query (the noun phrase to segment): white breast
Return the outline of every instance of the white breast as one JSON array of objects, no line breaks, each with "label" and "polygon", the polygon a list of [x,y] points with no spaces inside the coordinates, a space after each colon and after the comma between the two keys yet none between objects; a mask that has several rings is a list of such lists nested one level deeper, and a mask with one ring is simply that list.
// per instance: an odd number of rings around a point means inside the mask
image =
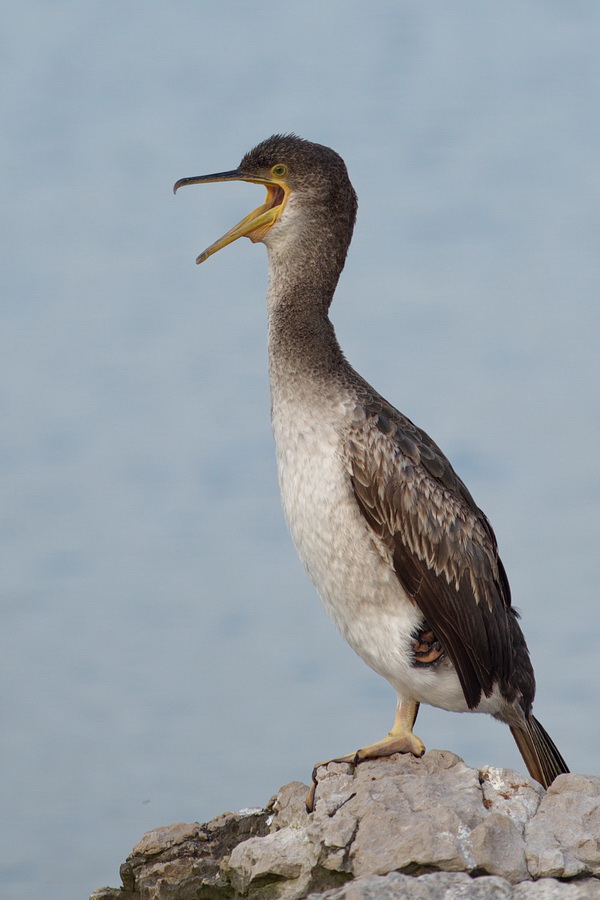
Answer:
[{"label": "white breast", "polygon": [[286,518],[300,557],[321,597],[330,616],[355,651],[373,668],[386,677],[407,665],[409,639],[421,616],[403,592],[392,568],[387,550],[378,544],[358,508],[353,492],[341,434],[353,413],[353,404],[340,402],[334,407],[329,403],[327,410],[319,410],[317,405],[291,409],[285,401],[273,405],[273,422],[282,499]]}]

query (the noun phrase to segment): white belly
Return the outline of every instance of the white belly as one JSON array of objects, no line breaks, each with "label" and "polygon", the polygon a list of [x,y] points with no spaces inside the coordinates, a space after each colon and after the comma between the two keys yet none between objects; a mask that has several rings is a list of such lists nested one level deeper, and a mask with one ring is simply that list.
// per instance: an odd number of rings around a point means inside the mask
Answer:
[{"label": "white belly", "polygon": [[[413,634],[422,621],[421,613],[404,591],[394,571],[388,550],[371,531],[356,502],[337,429],[331,424],[332,414],[320,416],[313,407],[304,415],[284,416],[274,407],[273,422],[283,506],[288,524],[300,557],[330,616],[352,648],[367,664],[390,682],[401,697],[411,698],[447,709],[467,710],[464,696],[454,669],[449,665],[432,668],[415,668],[412,649]],[[339,408],[339,419],[343,421],[345,410]]]}]

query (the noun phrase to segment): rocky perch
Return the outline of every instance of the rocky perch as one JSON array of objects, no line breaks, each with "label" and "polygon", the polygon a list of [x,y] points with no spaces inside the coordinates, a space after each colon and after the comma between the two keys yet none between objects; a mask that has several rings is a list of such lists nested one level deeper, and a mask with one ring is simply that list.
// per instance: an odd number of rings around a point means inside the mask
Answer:
[{"label": "rocky perch", "polygon": [[472,769],[452,753],[433,750],[420,759],[399,755],[360,764],[354,771],[346,764],[333,764],[321,769],[314,814],[305,812],[306,785],[296,782],[284,786],[265,808],[224,814],[206,824],[177,824],[157,829],[144,835],[121,868],[122,887],[97,889],[90,900],[284,900],[539,900],[600,900],[600,777],[561,774],[547,792],[529,778],[510,770],[492,768]]}]

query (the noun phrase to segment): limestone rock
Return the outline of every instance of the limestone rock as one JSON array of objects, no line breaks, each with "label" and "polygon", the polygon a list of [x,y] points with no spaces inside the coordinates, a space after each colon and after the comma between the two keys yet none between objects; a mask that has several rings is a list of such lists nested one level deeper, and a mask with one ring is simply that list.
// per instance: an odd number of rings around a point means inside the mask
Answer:
[{"label": "limestone rock", "polygon": [[[227,813],[204,825],[178,824],[146,833],[121,869],[122,890],[104,888],[94,893],[93,900],[262,900],[401,900],[582,900],[600,900],[600,831],[600,778],[572,775],[561,775],[547,792],[530,779],[516,772],[488,767],[473,770],[452,753],[433,750],[420,759],[405,755],[364,762],[357,767],[332,763],[320,769],[314,813],[305,810],[307,786],[297,782],[284,786],[265,809]],[[579,878],[571,884],[557,879]]]},{"label": "limestone rock", "polygon": [[205,825],[181,823],[156,829],[145,834],[120,869],[123,889],[103,888],[95,891],[90,900],[190,900],[198,900],[198,889],[203,888],[208,898],[215,889],[215,896],[233,896],[232,887],[221,877],[220,862],[227,858],[236,845],[254,836],[268,834],[269,811],[262,809],[223,814]]},{"label": "limestone rock", "polygon": [[440,873],[421,875],[417,878],[397,873],[393,873],[386,876],[363,876],[349,883],[341,889],[329,891],[320,895],[311,894],[308,900],[460,900],[512,900],[513,895],[510,883],[501,878],[493,877],[474,879],[463,873]]},{"label": "limestone rock", "polygon": [[422,875],[417,878],[396,873],[385,876],[363,876],[338,889],[319,894],[311,894],[306,900],[600,900],[600,882],[588,878],[584,882],[571,884],[549,879],[513,886],[506,880],[500,877],[486,876],[475,879],[463,873],[440,873]]},{"label": "limestone rock", "polygon": [[583,875],[600,875],[600,777],[574,775],[560,775],[550,787],[541,802],[539,809],[526,827],[527,847],[527,859],[529,870],[534,878],[550,877],[567,878],[579,877]]}]

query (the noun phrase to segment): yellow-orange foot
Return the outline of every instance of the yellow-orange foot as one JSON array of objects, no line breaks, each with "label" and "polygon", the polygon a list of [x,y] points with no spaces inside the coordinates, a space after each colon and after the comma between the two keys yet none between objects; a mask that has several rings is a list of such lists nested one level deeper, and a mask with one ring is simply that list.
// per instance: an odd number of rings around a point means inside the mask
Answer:
[{"label": "yellow-orange foot", "polygon": [[307,812],[312,812],[314,808],[316,788],[318,783],[317,772],[319,768],[333,762],[338,763],[347,763],[354,766],[365,760],[389,756],[395,753],[410,753],[416,757],[421,757],[425,752],[425,747],[422,741],[411,731],[418,712],[419,704],[414,701],[401,703],[397,708],[394,726],[385,738],[350,754],[317,763],[313,769],[312,776],[312,783],[306,801]]}]

